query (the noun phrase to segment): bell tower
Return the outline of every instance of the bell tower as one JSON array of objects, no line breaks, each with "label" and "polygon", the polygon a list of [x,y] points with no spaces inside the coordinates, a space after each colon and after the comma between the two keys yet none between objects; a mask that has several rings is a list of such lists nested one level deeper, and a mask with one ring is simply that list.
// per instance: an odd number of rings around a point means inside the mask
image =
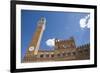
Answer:
[{"label": "bell tower", "polygon": [[30,43],[28,48],[27,49],[26,56],[25,54],[24,60],[28,59],[29,61],[29,58],[33,59],[30,57],[35,56],[39,53],[38,52],[39,48],[42,37],[43,33],[45,29],[46,23],[46,18],[42,17],[41,17],[39,21],[37,23],[37,27],[35,32]]},{"label": "bell tower", "polygon": [[29,51],[35,52],[32,54],[37,55],[39,48],[42,36],[45,29],[46,19],[43,17],[41,17],[37,24],[38,24],[37,27],[37,28],[31,42],[28,49],[29,49]]}]

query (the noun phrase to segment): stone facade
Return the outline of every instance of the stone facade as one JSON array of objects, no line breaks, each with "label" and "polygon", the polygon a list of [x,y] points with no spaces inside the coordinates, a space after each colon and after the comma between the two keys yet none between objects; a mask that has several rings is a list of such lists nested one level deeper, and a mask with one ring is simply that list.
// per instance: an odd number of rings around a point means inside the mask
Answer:
[{"label": "stone facade", "polygon": [[26,55],[23,60],[22,62],[39,62],[54,61],[62,61],[77,60],[83,60],[90,59],[90,44],[80,45],[82,46],[76,47],[75,42],[73,37],[72,37],[67,40],[60,40],[56,39],[55,41],[55,45],[54,50],[51,51],[39,50],[37,55],[29,54],[31,53],[26,54]]},{"label": "stone facade", "polygon": [[31,54],[37,55],[40,45],[40,44],[44,30],[45,30],[46,23],[46,19],[43,17],[41,17],[38,22],[37,24],[37,28],[33,36],[28,48],[27,49],[27,53],[28,55]]}]

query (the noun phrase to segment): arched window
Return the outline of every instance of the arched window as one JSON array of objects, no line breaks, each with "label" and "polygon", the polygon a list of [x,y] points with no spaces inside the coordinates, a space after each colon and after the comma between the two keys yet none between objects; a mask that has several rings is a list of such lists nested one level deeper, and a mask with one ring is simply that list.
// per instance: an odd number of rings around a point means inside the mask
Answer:
[{"label": "arched window", "polygon": [[76,55],[76,52],[72,52],[72,55]]},{"label": "arched window", "polygon": [[42,54],[41,53],[40,58],[43,58],[45,56]]},{"label": "arched window", "polygon": [[62,56],[60,55],[62,54],[57,54],[58,57]]},{"label": "arched window", "polygon": [[51,57],[54,57],[54,54],[51,54]]},{"label": "arched window", "polygon": [[64,56],[66,56],[66,53],[61,54]]}]

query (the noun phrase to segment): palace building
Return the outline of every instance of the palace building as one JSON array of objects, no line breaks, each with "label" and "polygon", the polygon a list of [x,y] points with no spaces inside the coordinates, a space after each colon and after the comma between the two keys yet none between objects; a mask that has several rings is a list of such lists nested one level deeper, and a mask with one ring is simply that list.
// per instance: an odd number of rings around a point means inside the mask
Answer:
[{"label": "palace building", "polygon": [[31,43],[30,43],[28,48],[27,49],[26,53],[22,61],[23,63],[32,62],[38,62],[53,61],[62,61],[77,60],[83,60],[90,59],[90,45],[89,43],[87,44],[82,45],[77,47],[75,43],[75,41],[73,37],[68,38],[70,39],[64,40],[55,39],[55,43],[54,50],[48,50],[50,51],[42,50],[40,48],[40,44],[42,37],[44,31],[46,26],[46,18],[42,17],[41,17],[37,24],[38,24],[37,27],[37,28],[33,36]]}]

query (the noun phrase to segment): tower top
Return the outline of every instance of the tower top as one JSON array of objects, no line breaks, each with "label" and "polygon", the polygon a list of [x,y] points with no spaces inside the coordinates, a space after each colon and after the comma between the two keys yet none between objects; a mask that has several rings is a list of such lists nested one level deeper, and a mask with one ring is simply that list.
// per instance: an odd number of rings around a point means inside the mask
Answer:
[{"label": "tower top", "polygon": [[39,21],[38,22],[39,25],[44,24],[45,26],[46,22],[46,18],[45,17],[41,17]]}]

